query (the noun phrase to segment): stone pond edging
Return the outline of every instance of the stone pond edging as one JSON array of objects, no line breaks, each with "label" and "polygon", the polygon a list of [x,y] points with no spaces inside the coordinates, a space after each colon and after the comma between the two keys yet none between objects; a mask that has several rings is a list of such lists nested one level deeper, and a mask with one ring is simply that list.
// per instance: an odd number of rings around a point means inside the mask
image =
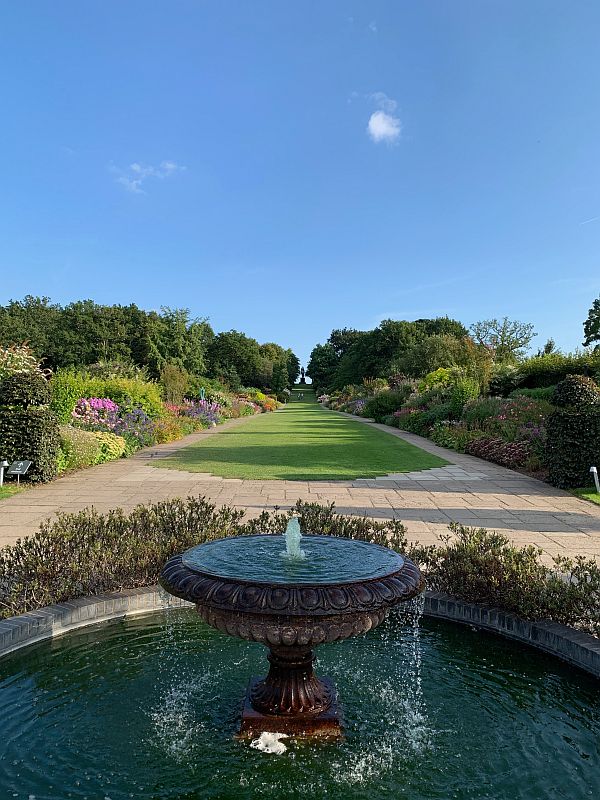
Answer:
[{"label": "stone pond edging", "polygon": [[[23,647],[88,626],[115,619],[150,613],[161,610],[189,606],[193,604],[168,595],[156,585],[73,600],[0,621],[0,658]],[[569,627],[550,622],[534,622],[523,619],[514,614],[490,607],[466,602],[444,594],[427,591],[425,595],[424,615],[431,617],[464,624],[509,638],[557,657],[600,679],[600,640],[588,634]]]}]

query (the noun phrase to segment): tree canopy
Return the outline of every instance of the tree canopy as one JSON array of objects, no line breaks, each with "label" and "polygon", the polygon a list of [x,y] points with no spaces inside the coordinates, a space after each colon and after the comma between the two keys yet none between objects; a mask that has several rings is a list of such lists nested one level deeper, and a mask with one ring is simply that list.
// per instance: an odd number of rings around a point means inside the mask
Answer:
[{"label": "tree canopy", "polygon": [[176,309],[165,306],[159,312],[142,310],[134,304],[126,306],[98,304],[91,300],[77,301],[64,306],[52,303],[49,298],[27,296],[22,300],[13,300],[0,308],[0,345],[7,346],[27,342],[38,359],[48,368],[88,367],[99,362],[119,362],[144,368],[151,377],[158,379],[167,367],[173,367],[192,375],[223,378],[228,384],[242,384],[267,388],[295,382],[300,370],[299,360],[292,351],[272,342],[261,345],[254,339],[236,331],[215,334],[207,319],[191,317],[189,309]]}]

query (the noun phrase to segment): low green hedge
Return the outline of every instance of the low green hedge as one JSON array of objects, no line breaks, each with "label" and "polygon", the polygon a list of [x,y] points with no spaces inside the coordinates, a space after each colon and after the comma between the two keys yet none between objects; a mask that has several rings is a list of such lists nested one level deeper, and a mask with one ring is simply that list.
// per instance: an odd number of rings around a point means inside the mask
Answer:
[{"label": "low green hedge", "polygon": [[10,461],[21,460],[31,460],[32,465],[27,474],[27,480],[33,482],[49,481],[57,475],[57,461],[60,443],[58,422],[53,412],[47,407],[37,407],[21,408],[13,407],[0,407],[0,456]]},{"label": "low green hedge", "polygon": [[164,563],[173,555],[199,543],[228,536],[283,532],[291,513],[299,514],[301,529],[306,533],[319,533],[369,541],[404,552],[420,564],[430,589],[447,592],[468,601],[483,603],[515,613],[529,619],[548,619],[600,634],[600,568],[592,558],[556,558],[553,569],[541,563],[541,550],[531,547],[518,548],[500,534],[453,524],[439,546],[408,546],[404,525],[398,520],[376,521],[361,517],[336,515],[334,506],[298,502],[292,512],[266,511],[254,520],[244,521],[244,512],[226,506],[218,509],[203,498],[173,499],[145,507],[141,505],[128,515],[119,509],[103,515],[90,508],[76,514],[60,514],[55,521],[44,522],[37,533],[0,550],[0,617],[5,618],[78,597],[155,584]]},{"label": "low green hedge", "polygon": [[593,407],[589,409],[580,410],[561,408],[552,413],[547,420],[546,465],[548,469],[548,479],[551,484],[561,488],[583,487],[589,483],[591,466],[599,466],[600,456],[600,408]]}]

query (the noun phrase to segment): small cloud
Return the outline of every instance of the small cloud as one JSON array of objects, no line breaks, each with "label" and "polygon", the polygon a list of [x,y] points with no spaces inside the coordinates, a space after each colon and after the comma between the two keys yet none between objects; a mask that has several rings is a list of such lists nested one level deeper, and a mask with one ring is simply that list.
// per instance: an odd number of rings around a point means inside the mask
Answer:
[{"label": "small cloud", "polygon": [[111,166],[111,170],[116,176],[115,180],[128,191],[135,194],[146,194],[145,190],[142,188],[144,183],[150,178],[163,179],[170,177],[178,172],[185,171],[187,167],[179,165],[175,162],[170,160],[166,160],[161,162],[159,166],[148,165],[144,165],[135,161],[125,169],[123,169]]},{"label": "small cloud", "polygon": [[401,124],[399,119],[380,110],[373,113],[369,120],[367,128],[369,134],[372,140],[377,143],[382,142],[394,143],[400,138],[401,132]]},{"label": "small cloud", "polygon": [[371,32],[376,33],[377,33],[378,30],[376,22],[374,20],[369,23],[368,28]]},{"label": "small cloud", "polygon": [[597,216],[590,218],[583,221],[578,224],[583,225],[584,225],[600,220],[600,216]]},{"label": "small cloud", "polygon": [[377,143],[381,142],[394,143],[398,141],[401,135],[402,126],[399,118],[393,114],[397,108],[397,102],[382,92],[377,92],[370,95],[369,99],[379,107],[370,117],[367,128],[368,133],[372,140]]}]

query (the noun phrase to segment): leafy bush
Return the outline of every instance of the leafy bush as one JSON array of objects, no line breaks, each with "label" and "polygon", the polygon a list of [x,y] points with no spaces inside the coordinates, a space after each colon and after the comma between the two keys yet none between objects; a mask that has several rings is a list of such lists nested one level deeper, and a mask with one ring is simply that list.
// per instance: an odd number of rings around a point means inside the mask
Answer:
[{"label": "leafy bush", "polygon": [[72,370],[58,370],[53,376],[50,382],[50,391],[51,395],[50,406],[56,415],[60,423],[66,424],[70,422],[72,414],[78,401],[85,393],[85,382],[80,374]]},{"label": "leafy bush", "polygon": [[172,415],[168,415],[158,420],[154,424],[154,438],[157,443],[164,443],[180,439],[185,435],[183,426],[180,423],[180,419]]},{"label": "leafy bush", "polygon": [[514,390],[519,387],[523,379],[517,367],[511,364],[497,364],[494,367],[489,384],[489,391],[491,395],[498,396],[507,396]]},{"label": "leafy bush", "polygon": [[441,367],[436,370],[429,373],[418,383],[418,392],[424,392],[436,387],[443,387],[447,386],[451,383],[452,371],[450,368],[445,368]]},{"label": "leafy bush", "polygon": [[504,399],[499,397],[482,397],[467,402],[463,408],[461,416],[461,420],[471,426],[482,426],[485,421],[490,418],[497,417],[501,414],[505,403]]},{"label": "leafy bush", "polygon": [[94,432],[84,430],[63,424],[60,428],[60,445],[62,456],[59,460],[58,467],[59,472],[93,465],[97,463],[101,455],[102,445]]},{"label": "leafy bush", "polygon": [[408,395],[407,390],[402,391],[383,391],[368,399],[362,411],[362,415],[366,417],[375,419],[376,422],[381,422],[385,416],[392,414],[400,408],[406,400]]},{"label": "leafy bush", "polygon": [[100,431],[92,432],[92,434],[100,444],[100,451],[95,463],[103,463],[121,458],[126,453],[126,442],[124,438],[110,432]]},{"label": "leafy bush", "polygon": [[549,386],[547,387],[543,387],[532,389],[521,388],[523,389],[517,389],[510,393],[510,397],[527,397],[532,399],[541,400],[551,403],[553,402],[553,398],[555,386]]},{"label": "leafy bush", "polygon": [[547,432],[546,461],[549,482],[557,487],[566,488],[585,486],[589,481],[589,470],[591,466],[599,466],[600,442],[600,408],[593,406],[585,410],[579,410],[560,408],[549,416],[546,423]]},{"label": "leafy bush", "polygon": [[[168,500],[146,507],[140,506],[128,515],[118,509],[103,515],[90,508],[75,514],[59,514],[55,521],[45,521],[37,533],[0,550],[0,617],[8,617],[48,605],[67,601],[76,597],[155,584],[159,573],[168,558],[196,544],[233,535],[245,535],[258,532],[283,532],[291,513],[264,512],[257,519],[243,523],[244,512],[225,507],[219,509],[202,498]],[[405,528],[399,521],[377,522],[365,518],[337,516],[333,507],[299,502],[294,509],[305,532],[326,534],[371,541],[400,550],[406,550]]]},{"label": "leafy bush", "polygon": [[504,466],[513,469],[525,466],[531,457],[531,449],[528,443],[524,441],[520,441],[508,442],[500,438],[490,438],[484,437],[473,439],[466,444],[465,452],[469,454]]},{"label": "leafy bush", "polygon": [[479,395],[480,389],[478,381],[473,378],[465,377],[457,380],[451,388],[450,401],[453,413],[456,417],[460,416],[465,405],[468,401],[476,399]]},{"label": "leafy bush", "polygon": [[115,378],[111,379],[95,378],[87,378],[84,383],[82,397],[89,398],[108,398],[117,403],[121,410],[130,412],[140,408],[152,419],[157,419],[163,414],[163,408],[160,387],[155,383],[129,378]]},{"label": "leafy bush", "polygon": [[553,397],[553,401],[556,406],[564,408],[583,408],[591,406],[596,406],[600,404],[600,389],[596,383],[590,378],[580,375],[568,375],[555,388]]},{"label": "leafy bush", "polygon": [[600,353],[581,353],[570,354],[554,353],[533,357],[520,364],[518,368],[521,385],[526,388],[548,387],[556,384],[568,375],[578,374],[583,375],[594,375],[600,367]]},{"label": "leafy bush", "polygon": [[600,568],[594,560],[579,556],[574,559],[560,557],[554,558],[554,570],[541,562],[542,551],[531,546],[520,548],[512,544],[506,536],[483,529],[470,528],[453,523],[449,527],[455,538],[448,536],[441,537],[443,546],[414,548],[410,555],[420,563],[430,589],[450,594],[470,602],[481,603],[515,613],[525,618],[535,620],[548,619],[563,624],[576,626],[596,635],[600,634]]},{"label": "leafy bush", "polygon": [[0,456],[10,461],[19,460],[29,460],[33,462],[26,478],[32,482],[50,481],[56,475],[58,454],[60,446],[58,424],[55,414],[48,408],[42,407],[17,408],[13,407],[0,407]]},{"label": "leafy bush", "polygon": [[39,362],[28,345],[12,345],[8,347],[0,347],[0,381],[9,376],[15,374],[31,373],[40,372]]},{"label": "leafy bush", "polygon": [[470,442],[485,436],[483,431],[476,429],[470,429],[464,422],[440,421],[435,424],[430,432],[429,436],[434,442],[440,446],[456,450],[458,452],[465,452],[467,447]]},{"label": "leafy bush", "polygon": [[20,372],[5,376],[0,383],[0,405],[24,408],[47,405],[50,401],[48,382],[40,372]]},{"label": "leafy bush", "polygon": [[189,379],[189,375],[187,371],[173,364],[166,364],[162,369],[160,375],[160,383],[162,387],[164,399],[171,403],[177,403],[181,401],[188,391]]}]

